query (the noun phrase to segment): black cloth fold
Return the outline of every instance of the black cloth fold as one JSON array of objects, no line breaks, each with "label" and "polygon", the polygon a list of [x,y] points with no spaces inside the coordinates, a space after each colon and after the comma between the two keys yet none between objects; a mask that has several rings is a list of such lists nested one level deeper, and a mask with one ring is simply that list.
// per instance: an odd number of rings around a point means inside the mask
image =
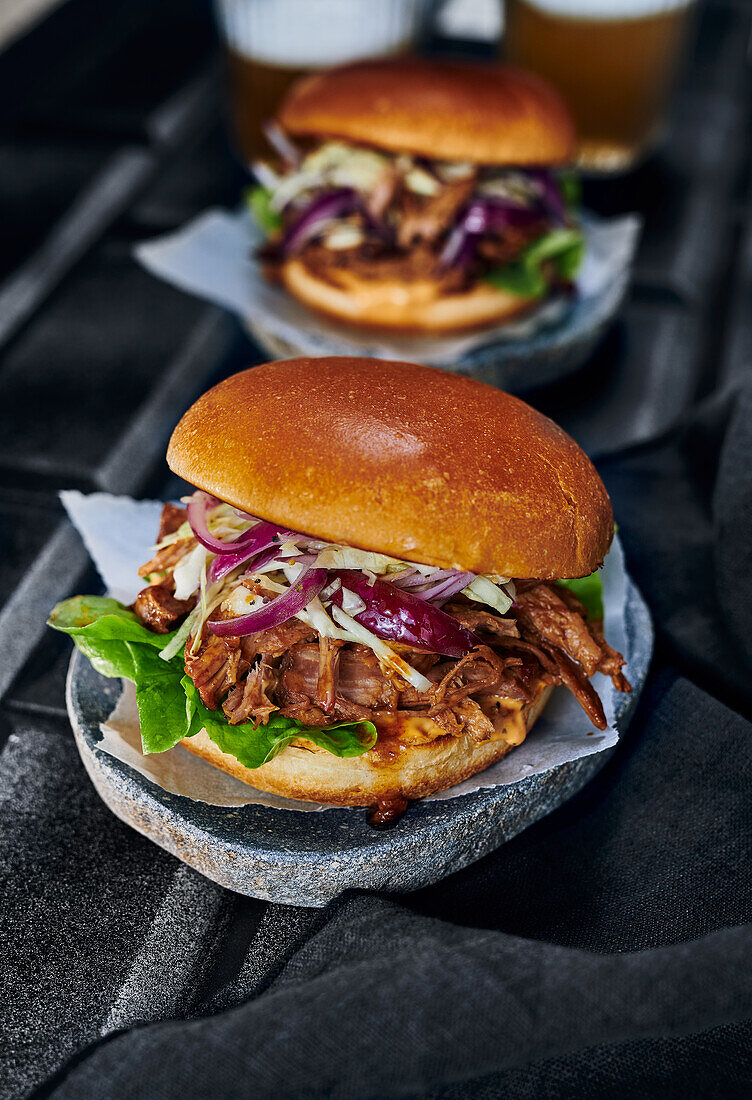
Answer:
[{"label": "black cloth fold", "polygon": [[752,388],[715,396],[672,434],[602,463],[631,569],[655,616],[658,641],[654,669],[635,718],[615,755],[597,779],[567,805],[485,859],[432,887],[403,898],[347,895],[310,922],[308,937],[291,933],[300,915],[269,906],[249,953],[265,957],[266,985],[256,971],[246,988],[241,974],[213,1002],[214,1011],[198,1018],[149,1024],[111,1037],[87,1050],[54,1083],[52,1095],[166,1098],[300,1096],[723,1097],[748,1096],[752,1077],[752,834],[749,791],[752,787],[752,569]]},{"label": "black cloth fold", "polygon": [[697,408],[688,422],[662,439],[605,461],[600,469],[611,495],[630,569],[642,589],[658,627],[659,656],[671,661],[749,716],[752,712],[752,411],[752,386],[719,392]]}]

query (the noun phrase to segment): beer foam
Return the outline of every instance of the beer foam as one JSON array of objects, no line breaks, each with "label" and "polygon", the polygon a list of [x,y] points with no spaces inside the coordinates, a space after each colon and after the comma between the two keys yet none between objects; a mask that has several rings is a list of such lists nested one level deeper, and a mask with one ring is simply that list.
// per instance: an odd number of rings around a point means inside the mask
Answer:
[{"label": "beer foam", "polygon": [[426,7],[426,0],[327,0],[325,15],[320,5],[310,0],[274,0],[270,3],[251,0],[219,0],[216,11],[227,42],[233,51],[250,60],[288,68],[320,68],[368,57],[394,53],[406,47],[413,38]]},{"label": "beer foam", "polygon": [[549,15],[573,18],[594,19],[605,21],[647,17],[676,11],[690,7],[694,0],[524,0],[525,4]]}]

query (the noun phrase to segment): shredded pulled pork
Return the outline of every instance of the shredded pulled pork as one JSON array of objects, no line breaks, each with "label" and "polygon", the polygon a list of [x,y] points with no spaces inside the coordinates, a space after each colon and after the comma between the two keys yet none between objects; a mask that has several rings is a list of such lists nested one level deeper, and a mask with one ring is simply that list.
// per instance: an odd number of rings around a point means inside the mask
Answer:
[{"label": "shredded pulled pork", "polygon": [[174,595],[174,582],[170,576],[162,582],[148,586],[139,593],[133,606],[134,610],[144,624],[156,633],[168,633],[178,621],[184,618],[194,606],[194,600],[177,600]]},{"label": "shredded pulled pork", "polygon": [[[175,598],[174,568],[197,545],[194,537],[171,542],[157,551],[153,558],[139,568],[138,574],[150,583],[137,596],[133,609],[145,625],[157,633],[167,633],[178,625],[193,608],[195,600],[179,600]],[[160,523],[158,542],[177,531],[187,518],[187,510],[168,503],[163,506]]]},{"label": "shredded pulled pork", "polygon": [[250,662],[244,659],[239,639],[224,639],[216,636],[204,628],[198,650],[194,654],[187,646],[185,657],[185,671],[195,684],[202,702],[209,709],[217,709],[228,692],[250,668]]},{"label": "shredded pulled pork", "polygon": [[[442,293],[460,292],[475,283],[484,271],[516,260],[527,245],[544,234],[547,226],[542,222],[523,227],[511,227],[503,236],[483,239],[474,262],[466,267],[448,267],[441,262],[441,252],[456,211],[447,203],[445,210],[452,210],[452,218],[442,223],[438,222],[439,213],[429,206],[437,200],[410,195],[411,207],[398,227],[396,240],[375,241],[370,238],[349,248],[333,249],[314,239],[303,247],[300,258],[311,273],[321,280],[336,286],[340,284],[342,275],[352,275],[364,280],[412,282],[427,280],[436,283]],[[267,274],[274,277],[274,263],[270,262]]]},{"label": "shredded pulled pork", "polygon": [[158,543],[162,541],[166,536],[176,533],[187,519],[187,509],[168,502],[163,505],[160,521],[160,525],[157,538]]},{"label": "shredded pulled pork", "polygon": [[[461,178],[446,176],[426,162],[416,166],[428,179],[429,189],[410,187],[410,166],[399,165],[403,157],[385,161],[381,171],[368,186],[360,185],[363,192],[361,207],[346,210],[335,224],[345,228],[345,244],[330,244],[336,237],[327,221],[324,232],[315,232],[300,247],[295,255],[317,279],[338,287],[347,286],[349,279],[408,282],[431,281],[442,295],[465,291],[492,269],[516,261],[528,246],[552,229],[551,217],[543,212],[521,224],[510,223],[482,232],[473,256],[460,265],[444,263],[443,254],[451,234],[474,199],[482,198],[489,171],[499,185],[499,169],[467,166]],[[286,201],[281,209],[282,229],[257,250],[269,279],[279,277],[284,256],[284,234],[293,231],[301,210],[300,194],[297,201]],[[303,204],[343,184],[321,179],[312,184],[321,164],[312,173],[296,167],[293,173],[307,178]],[[530,202],[529,189],[525,200],[517,178],[516,202]],[[321,148],[309,150],[315,158],[333,144],[325,140]]]},{"label": "shredded pulled pork", "polygon": [[427,242],[431,245],[438,240],[448,227],[454,223],[461,209],[471,198],[475,185],[475,178],[469,178],[442,186],[436,195],[425,197],[404,190],[400,197],[400,213],[397,232],[397,243],[400,248],[407,249],[418,242]]},{"label": "shredded pulled pork", "polygon": [[[605,642],[600,623],[589,622],[584,608],[568,588],[548,582],[516,581],[516,601],[506,617],[458,596],[443,606],[444,610],[478,635],[482,642],[459,660],[402,648],[399,654],[432,683],[422,692],[382,669],[373,651],[365,645],[322,637],[309,625],[294,617],[272,629],[238,638],[216,636],[204,625],[199,642],[186,645],[185,668],[208,709],[221,709],[231,724],[265,724],[276,711],[305,725],[325,726],[338,722],[368,719],[391,731],[388,737],[412,743],[465,734],[480,743],[508,735],[508,727],[546,684],[564,684],[575,696],[596,727],[606,727],[602,704],[589,679],[597,671],[609,676],[619,692],[631,690],[622,670],[625,659]],[[164,546],[139,572],[153,581],[138,595],[133,608],[147,627],[162,634],[174,628],[193,607],[196,600],[175,599],[173,569],[195,545],[195,539],[180,539]],[[166,504],[161,533],[175,533],[185,519],[185,511]],[[242,582],[256,592],[259,584],[248,579]],[[209,618],[223,617],[220,607]]]}]

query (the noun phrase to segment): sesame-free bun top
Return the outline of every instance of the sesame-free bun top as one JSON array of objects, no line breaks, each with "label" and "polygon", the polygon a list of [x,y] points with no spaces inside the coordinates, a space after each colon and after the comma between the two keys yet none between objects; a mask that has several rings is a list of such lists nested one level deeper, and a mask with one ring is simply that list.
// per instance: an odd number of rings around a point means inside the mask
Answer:
[{"label": "sesame-free bun top", "polygon": [[613,536],[612,510],[606,490],[587,456],[563,430],[519,399],[472,379],[416,364],[352,357],[299,358],[269,363],[235,374],[208,391],[187,411],[173,433],[167,453],[169,468],[187,481],[246,512],[315,537],[434,566],[523,578],[569,578],[590,574],[602,561]]},{"label": "sesame-free bun top", "polygon": [[292,86],[279,111],[278,120],[290,134],[302,137],[335,138],[372,145],[393,152],[406,152],[441,160],[456,160],[489,165],[557,165],[569,162],[574,156],[575,134],[572,118],[557,91],[532,73],[495,64],[399,58],[355,63],[307,76]]}]

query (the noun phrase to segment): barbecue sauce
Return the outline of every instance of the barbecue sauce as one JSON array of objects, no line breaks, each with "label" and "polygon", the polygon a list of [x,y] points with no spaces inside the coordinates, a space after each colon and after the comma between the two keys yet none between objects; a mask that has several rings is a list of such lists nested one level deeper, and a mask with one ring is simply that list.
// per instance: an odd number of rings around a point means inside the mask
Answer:
[{"label": "barbecue sauce", "polygon": [[367,808],[366,815],[367,824],[374,829],[385,830],[392,828],[399,822],[409,805],[409,800],[401,796],[397,796],[390,798],[380,799]]}]

